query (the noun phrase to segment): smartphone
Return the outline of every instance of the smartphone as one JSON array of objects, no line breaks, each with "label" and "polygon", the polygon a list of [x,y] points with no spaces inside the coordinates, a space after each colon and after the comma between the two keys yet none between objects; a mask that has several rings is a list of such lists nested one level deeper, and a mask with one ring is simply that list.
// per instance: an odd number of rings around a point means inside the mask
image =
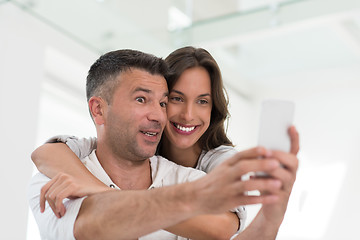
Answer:
[{"label": "smartphone", "polygon": [[[262,103],[258,140],[258,145],[266,148],[272,150],[278,150],[286,152],[289,152],[291,146],[290,137],[288,131],[289,128],[293,123],[294,112],[295,106],[294,102],[290,101],[282,100],[277,100],[267,100]],[[264,177],[268,176],[264,173],[260,172],[255,173],[256,176]]]},{"label": "smartphone", "polygon": [[262,103],[262,106],[260,118],[259,134],[258,141],[258,145],[266,148],[272,150],[278,150],[288,152],[290,151],[290,137],[288,133],[288,129],[293,123],[294,112],[295,104],[291,101],[281,100],[277,100],[267,100]]}]

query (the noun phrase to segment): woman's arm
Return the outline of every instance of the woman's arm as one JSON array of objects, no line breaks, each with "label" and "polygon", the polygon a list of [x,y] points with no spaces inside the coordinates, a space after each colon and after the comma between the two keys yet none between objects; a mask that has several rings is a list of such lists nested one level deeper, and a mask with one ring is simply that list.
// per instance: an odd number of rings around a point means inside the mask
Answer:
[{"label": "woman's arm", "polygon": [[32,160],[40,172],[47,176],[51,178],[55,177],[58,173],[63,172],[75,177],[88,177],[100,181],[95,178],[81,162],[80,160],[66,144],[62,143],[47,143],[37,148],[31,155]]},{"label": "woman's arm", "polygon": [[66,144],[62,143],[48,143],[39,147],[32,153],[31,157],[38,170],[42,173],[50,178],[54,178],[57,174],[62,173],[67,174],[71,176],[75,179],[81,182],[88,183],[89,186],[106,186],[89,171],[80,160],[70,149]]}]

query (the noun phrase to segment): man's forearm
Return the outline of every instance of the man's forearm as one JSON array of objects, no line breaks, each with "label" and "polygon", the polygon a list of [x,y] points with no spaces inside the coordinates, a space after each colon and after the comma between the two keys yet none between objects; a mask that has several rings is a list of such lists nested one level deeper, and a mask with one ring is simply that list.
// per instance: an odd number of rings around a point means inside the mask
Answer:
[{"label": "man's forearm", "polygon": [[272,221],[265,219],[262,213],[262,209],[260,209],[260,210],[254,219],[246,229],[238,235],[235,239],[236,240],[251,240],[255,239],[264,240],[275,240],[279,230],[281,223],[281,221],[278,222]]},{"label": "man's forearm", "polygon": [[91,196],[84,200],[78,216],[75,223],[74,232],[76,239],[127,239],[137,238],[152,232],[169,227],[194,216],[200,213],[192,205],[193,196],[190,184],[185,184],[158,189],[138,191],[115,191],[97,194]]},{"label": "man's forearm", "polygon": [[198,240],[205,239],[203,240],[220,239],[229,239],[236,233],[239,228],[239,219],[236,213],[228,212],[227,213],[214,215],[203,215],[197,216],[165,229],[166,230],[176,235],[191,239]]}]

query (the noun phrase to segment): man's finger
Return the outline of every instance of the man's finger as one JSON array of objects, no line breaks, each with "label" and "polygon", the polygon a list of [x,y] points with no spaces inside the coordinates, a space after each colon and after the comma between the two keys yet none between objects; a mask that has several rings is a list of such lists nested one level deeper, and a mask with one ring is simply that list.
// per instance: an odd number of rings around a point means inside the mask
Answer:
[{"label": "man's finger", "polygon": [[231,165],[232,165],[236,164],[239,160],[248,159],[255,159],[260,158],[271,157],[273,152],[263,147],[259,146],[260,147],[257,147],[245,150],[237,153],[227,161]]},{"label": "man's finger", "polygon": [[282,182],[280,180],[268,178],[266,180],[265,178],[261,179],[255,178],[256,179],[252,179],[245,181],[239,181],[237,185],[238,185],[237,189],[241,189],[242,190],[238,192],[240,193],[252,191],[257,191],[271,193],[275,193],[279,192],[282,186]]},{"label": "man's finger", "polygon": [[273,156],[287,169],[293,173],[294,173],[297,171],[299,162],[298,161],[297,157],[295,155],[287,153],[280,151],[273,151]]},{"label": "man's finger", "polygon": [[297,154],[299,150],[299,135],[295,127],[293,126],[292,125],[289,129],[289,134],[291,142],[290,154],[291,153],[295,155],[297,155]]},{"label": "man's finger", "polygon": [[254,196],[246,195],[240,195],[237,200],[239,204],[240,205],[244,205],[263,204],[273,204],[279,201],[279,196],[275,194],[269,194],[267,195]]},{"label": "man's finger", "polygon": [[278,159],[272,158],[266,158],[262,159],[256,158],[254,159],[244,159],[231,167],[231,171],[229,171],[229,174],[240,177],[246,174],[253,172],[267,172],[275,170],[277,168],[281,167],[280,163],[279,163]]}]

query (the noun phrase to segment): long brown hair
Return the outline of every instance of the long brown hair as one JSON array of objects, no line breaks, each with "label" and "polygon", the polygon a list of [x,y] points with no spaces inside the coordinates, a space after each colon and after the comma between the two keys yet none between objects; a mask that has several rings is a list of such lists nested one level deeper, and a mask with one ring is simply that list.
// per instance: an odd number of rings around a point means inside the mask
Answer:
[{"label": "long brown hair", "polygon": [[233,145],[226,135],[224,123],[229,118],[228,105],[228,100],[226,92],[224,88],[220,69],[214,58],[213,58],[209,52],[204,49],[188,46],[176,50],[169,55],[165,60],[171,72],[170,76],[167,78],[169,91],[171,90],[183,72],[189,68],[198,67],[202,67],[206,69],[210,76],[211,82],[212,102],[213,100],[210,124],[206,131],[199,140],[200,146],[202,149],[207,151],[215,148],[221,145]]}]

